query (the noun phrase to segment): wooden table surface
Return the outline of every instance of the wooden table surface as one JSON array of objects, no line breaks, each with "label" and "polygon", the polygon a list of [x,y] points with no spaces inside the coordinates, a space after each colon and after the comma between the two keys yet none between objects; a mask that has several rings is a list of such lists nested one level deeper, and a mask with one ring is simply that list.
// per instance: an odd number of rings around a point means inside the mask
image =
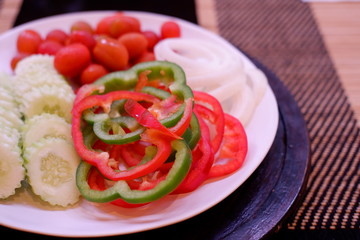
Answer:
[{"label": "wooden table surface", "polygon": [[[354,111],[360,126],[360,17],[360,2],[314,2],[310,3],[303,3],[310,5],[323,37],[326,46],[332,59]],[[214,10],[214,4],[213,0],[196,0],[198,20],[200,25],[214,32],[217,32],[216,21],[216,13]],[[3,0],[0,12],[0,34],[12,27],[20,6],[23,0]]]}]

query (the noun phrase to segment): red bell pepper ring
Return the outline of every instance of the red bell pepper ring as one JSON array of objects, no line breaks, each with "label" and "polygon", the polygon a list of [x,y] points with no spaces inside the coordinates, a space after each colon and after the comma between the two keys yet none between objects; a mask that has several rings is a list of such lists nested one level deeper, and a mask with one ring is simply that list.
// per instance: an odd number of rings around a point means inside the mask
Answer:
[{"label": "red bell pepper ring", "polygon": [[88,96],[81,100],[72,110],[73,117],[72,122],[72,134],[74,141],[74,145],[76,150],[82,159],[92,165],[97,167],[104,176],[112,180],[126,180],[139,177],[148,174],[156,169],[167,159],[171,152],[170,140],[164,136],[158,137],[160,133],[153,129],[149,129],[141,135],[142,140],[150,143],[156,145],[158,149],[157,153],[153,159],[146,163],[127,170],[114,170],[109,164],[110,157],[108,152],[95,151],[86,147],[84,141],[81,125],[82,121],[82,112],[95,106],[101,106],[106,109],[109,108],[111,103],[116,100],[123,99],[132,99],[138,101],[156,102],[158,99],[150,95],[141,93],[126,91],[116,91],[103,95],[96,95]]},{"label": "red bell pepper ring", "polygon": [[151,73],[151,70],[145,70],[139,74],[139,78],[135,86],[134,91],[138,92],[142,92],[141,91],[143,88],[144,87],[148,84],[148,79],[147,75]]},{"label": "red bell pepper ring", "polygon": [[186,193],[191,192],[198,188],[207,178],[210,170],[214,162],[214,155],[213,150],[210,143],[210,134],[209,129],[207,125],[201,117],[195,112],[198,118],[202,135],[201,134],[201,138],[196,146],[192,151],[193,161],[189,172],[186,177],[177,189],[172,194]]},{"label": "red bell pepper ring", "polygon": [[126,112],[132,117],[136,119],[139,124],[145,127],[149,128],[156,129],[171,137],[175,139],[180,139],[181,137],[177,135],[173,132],[171,131],[159,122],[159,120],[154,117],[147,109],[137,102],[131,99],[130,99],[128,100],[127,100],[124,106]]},{"label": "red bell pepper ring", "polygon": [[157,103],[155,103],[150,107],[148,109],[155,117],[161,121],[161,120],[166,118],[167,117],[168,117],[177,111],[178,111],[182,104],[177,101],[177,96],[175,95],[171,95],[171,96]]},{"label": "red bell pepper ring", "polygon": [[100,85],[87,84],[82,86],[77,90],[76,95],[74,102],[74,105],[77,105],[78,101],[79,102],[86,97],[91,95],[95,92],[101,93],[104,91],[105,87]]},{"label": "red bell pepper ring", "polygon": [[135,142],[126,144],[116,145],[113,146],[110,152],[110,157],[116,160],[123,160],[127,166],[132,167],[138,165],[141,161],[145,154],[145,149],[147,145],[147,143],[145,146],[145,143],[141,141],[137,141]]},{"label": "red bell pepper ring", "polygon": [[221,177],[230,174],[239,169],[242,165],[246,157],[248,149],[248,145],[247,136],[244,128],[240,121],[236,118],[228,114],[225,114],[225,129],[223,141],[218,155],[215,159],[215,161],[209,172],[208,178],[212,178]]},{"label": "red bell pepper ring", "polygon": [[221,105],[219,101],[214,97],[209,94],[204,92],[194,91],[195,108],[199,115],[208,121],[210,125],[214,126],[216,132],[215,132],[211,138],[211,142],[214,154],[218,151],[223,138],[224,130],[224,113]]},{"label": "red bell pepper ring", "polygon": [[[164,167],[162,166],[154,172],[135,180],[135,179],[127,181],[128,184],[131,189],[137,189],[135,190],[145,191],[153,188],[158,184],[165,179],[170,168]],[[167,165],[167,164],[168,163],[164,164]]]},{"label": "red bell pepper ring", "polygon": [[186,129],[189,127],[192,115],[193,109],[193,99],[191,98],[189,98],[185,100],[185,107],[184,112],[182,118],[178,121],[176,125],[170,128],[170,131],[175,133],[176,135],[181,136],[185,133]]},{"label": "red bell pepper ring", "polygon": [[156,102],[158,99],[150,95],[142,93],[138,93],[127,91],[116,91],[103,95],[97,95],[87,96],[82,99],[79,99],[77,103],[72,110],[72,136],[74,140],[74,145],[80,156],[82,158],[87,161],[91,164],[96,166],[96,162],[107,161],[110,155],[106,152],[100,152],[89,149],[84,145],[83,135],[81,127],[82,121],[82,114],[85,110],[93,108],[93,107],[102,106],[108,109],[113,101],[125,98],[140,101]]}]

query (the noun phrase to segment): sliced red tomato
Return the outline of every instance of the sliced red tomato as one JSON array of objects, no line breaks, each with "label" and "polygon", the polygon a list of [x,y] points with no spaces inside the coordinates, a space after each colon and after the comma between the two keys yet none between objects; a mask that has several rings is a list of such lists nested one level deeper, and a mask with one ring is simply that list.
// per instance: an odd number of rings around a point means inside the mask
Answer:
[{"label": "sliced red tomato", "polygon": [[195,109],[197,112],[209,125],[211,136],[211,142],[214,154],[218,151],[223,138],[224,130],[224,113],[221,105],[219,101],[214,97],[209,94],[204,92],[194,91]]},{"label": "sliced red tomato", "polygon": [[248,149],[248,145],[247,136],[244,128],[240,121],[236,118],[228,114],[225,114],[225,130],[223,140],[219,152],[217,157],[216,155],[215,161],[209,173],[209,178],[221,177],[229,174],[239,169],[242,165],[246,157]]}]

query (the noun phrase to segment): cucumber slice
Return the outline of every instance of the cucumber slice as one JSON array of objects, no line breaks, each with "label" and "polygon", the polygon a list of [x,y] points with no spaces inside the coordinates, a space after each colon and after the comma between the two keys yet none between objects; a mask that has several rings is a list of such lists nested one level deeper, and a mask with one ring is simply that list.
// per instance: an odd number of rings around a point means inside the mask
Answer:
[{"label": "cucumber slice", "polygon": [[69,205],[72,205],[79,201],[80,197],[80,193],[77,188],[76,183],[76,170],[80,160],[72,144],[67,141],[60,138],[44,138],[25,149],[24,156],[27,173],[28,182],[32,189],[32,191],[42,199],[52,205],[57,205],[65,207]]},{"label": "cucumber slice", "polygon": [[23,95],[21,103],[21,111],[24,115],[26,119],[33,117],[31,116],[39,115],[45,113],[55,114],[63,118],[68,122],[71,122],[71,112],[75,95],[73,92],[66,91],[59,89],[55,86],[43,86],[35,89]]},{"label": "cucumber slice", "polygon": [[40,115],[35,116],[26,121],[21,130],[22,135],[23,147],[27,147],[38,141],[42,138],[50,137],[57,138],[61,138],[68,141],[72,144],[71,128],[71,124],[68,123],[62,118],[57,115],[45,113]]},{"label": "cucumber slice", "polygon": [[8,91],[12,91],[13,87],[13,76],[8,74],[4,72],[0,72],[0,86]]},{"label": "cucumber slice", "polygon": [[18,64],[15,70],[15,75],[14,80],[16,87],[17,91],[16,92],[19,97],[35,88],[41,87],[45,85],[50,86],[55,86],[59,89],[66,91],[73,91],[71,87],[66,80],[62,75],[58,73],[54,67],[54,56],[43,55],[37,54],[38,55],[33,55],[22,60]]},{"label": "cucumber slice", "polygon": [[11,103],[11,101],[15,102],[15,98],[13,94],[12,95],[12,91],[1,85],[0,86],[0,100],[6,101],[10,101]]},{"label": "cucumber slice", "polygon": [[19,130],[24,123],[23,122],[19,113],[14,109],[13,111],[7,110],[5,109],[0,107],[0,123],[4,124],[6,126],[14,128],[18,130]]},{"label": "cucumber slice", "polygon": [[30,56],[25,58],[18,62],[14,71],[16,76],[30,76],[32,75],[37,76],[41,76],[42,73],[51,73],[58,74],[55,68],[54,67],[54,56],[38,54],[34,54]]},{"label": "cucumber slice", "polygon": [[0,122],[0,133],[1,143],[7,145],[11,146],[9,149],[13,151],[18,151],[20,138],[21,137],[20,132],[16,129],[8,126]]},{"label": "cucumber slice", "polygon": [[36,78],[37,81],[33,81],[32,82],[30,78],[20,77],[16,77],[17,81],[15,81],[16,89],[17,89],[16,93],[18,97],[20,97],[35,88],[38,88],[46,85],[47,86],[55,86],[59,89],[64,91],[73,92],[72,88],[65,80],[57,78],[54,74],[45,74],[40,77]]},{"label": "cucumber slice", "polygon": [[20,188],[22,180],[24,180],[25,176],[25,170],[23,166],[23,160],[19,148],[13,145],[4,143],[10,140],[3,134],[0,134],[0,199],[6,198],[15,194],[17,188]]},{"label": "cucumber slice", "polygon": [[0,99],[0,108],[2,108],[9,111],[12,111],[20,115],[20,114],[17,103],[14,101],[9,101]]}]

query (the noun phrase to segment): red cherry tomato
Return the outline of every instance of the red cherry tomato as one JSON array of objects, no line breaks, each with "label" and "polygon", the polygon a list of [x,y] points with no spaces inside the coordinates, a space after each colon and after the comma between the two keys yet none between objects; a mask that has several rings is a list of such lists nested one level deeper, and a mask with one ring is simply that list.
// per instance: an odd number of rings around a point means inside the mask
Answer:
[{"label": "red cherry tomato", "polygon": [[96,61],[104,66],[108,69],[112,70],[113,71],[126,69],[128,65],[129,60],[129,56],[128,52],[126,48],[123,44],[116,40],[111,38],[105,38],[105,37],[98,40],[93,50],[93,55]]},{"label": "red cherry tomato", "polygon": [[154,53],[149,51],[145,51],[135,60],[135,64],[143,62],[151,61],[155,61],[156,59]]},{"label": "red cherry tomato", "polygon": [[130,59],[134,59],[138,57],[145,51],[146,51],[148,42],[146,38],[143,34],[136,32],[130,32],[122,35],[117,39],[125,46],[128,51]]},{"label": "red cherry tomato", "polygon": [[17,63],[26,57],[32,55],[28,53],[18,53],[11,59],[10,66],[11,64],[11,69],[14,70],[15,70]]},{"label": "red cherry tomato", "polygon": [[110,15],[112,16],[108,16],[101,19],[98,23],[95,30],[96,34],[102,35],[106,35],[110,36],[110,26],[113,21],[119,16],[115,15]]},{"label": "red cherry tomato", "polygon": [[17,48],[19,52],[24,53],[28,53],[33,54],[37,52],[39,46],[42,41],[42,39],[39,33],[33,30],[28,29],[23,31],[19,34],[19,35],[17,39]]},{"label": "red cherry tomato", "polygon": [[80,43],[86,46],[91,50],[93,49],[96,44],[96,42],[93,35],[87,31],[81,30],[75,30],[71,32],[67,41],[67,44]]},{"label": "red cherry tomato", "polygon": [[148,42],[148,50],[151,51],[152,51],[154,47],[158,42],[160,39],[160,38],[155,32],[151,31],[143,31],[142,33],[146,38]]},{"label": "red cherry tomato", "polygon": [[94,31],[98,34],[102,34],[117,38],[121,35],[128,32],[140,32],[140,24],[139,20],[133,17],[127,16],[121,13],[116,13],[116,14],[109,16],[105,17],[99,21],[96,27],[96,31]]},{"label": "red cherry tomato", "polygon": [[94,29],[92,27],[88,22],[84,21],[80,21],[82,20],[78,21],[77,21],[72,24],[70,28],[70,32],[77,31],[86,31],[91,34],[95,33],[94,32]]},{"label": "red cherry tomato", "polygon": [[56,41],[50,40],[45,40],[39,45],[38,52],[39,54],[43,54],[54,55],[62,48],[63,48],[63,45]]},{"label": "red cherry tomato", "polygon": [[53,29],[55,30],[52,30],[46,35],[45,40],[49,40],[56,41],[62,44],[65,44],[66,39],[68,38],[68,34],[66,33],[62,30],[58,29]]},{"label": "red cherry tomato", "polygon": [[107,74],[108,72],[106,69],[106,68],[99,64],[93,64],[95,63],[91,64],[87,67],[84,70],[81,75],[80,79],[82,84],[88,84],[92,83],[98,79],[99,78]]},{"label": "red cherry tomato", "polygon": [[167,21],[163,23],[161,27],[161,38],[163,39],[167,38],[171,38],[180,37],[181,36],[181,32],[180,27],[176,22],[172,21]]},{"label": "red cherry tomato", "polygon": [[59,73],[67,77],[74,77],[79,75],[90,63],[91,59],[91,55],[89,49],[82,44],[76,43],[64,47],[56,53],[54,63],[55,67]]},{"label": "red cherry tomato", "polygon": [[115,38],[117,38],[122,35],[126,33],[133,32],[140,32],[140,22],[136,19],[132,17],[118,14],[116,16],[118,17],[114,18],[110,25],[110,35]]}]

